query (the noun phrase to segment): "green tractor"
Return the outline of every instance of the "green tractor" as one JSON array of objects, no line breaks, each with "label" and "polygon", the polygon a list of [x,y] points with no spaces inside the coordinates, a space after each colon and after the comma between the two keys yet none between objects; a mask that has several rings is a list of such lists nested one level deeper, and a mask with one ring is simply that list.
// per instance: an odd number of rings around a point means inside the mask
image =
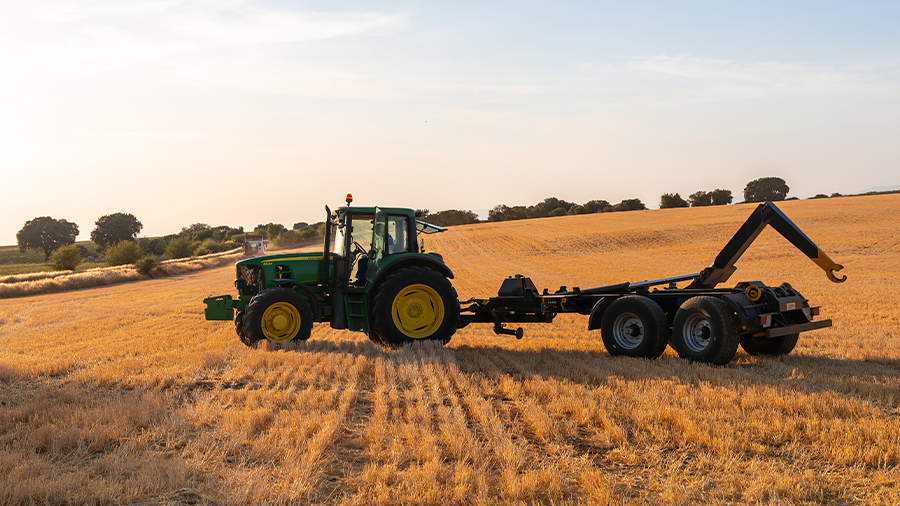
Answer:
[{"label": "green tractor", "polygon": [[351,207],[352,196],[347,195],[347,205],[333,212],[327,207],[324,247],[321,253],[289,253],[248,258],[237,263],[235,285],[239,296],[223,295],[204,299],[206,320],[234,320],[236,334],[245,345],[252,346],[263,340],[279,343],[309,339],[314,322],[328,322],[332,328],[363,332],[374,342],[394,347],[415,340],[431,340],[447,343],[456,330],[460,319],[460,302],[449,280],[454,275],[438,253],[424,253],[424,241],[417,241],[418,235],[441,232],[445,229],[416,220],[415,211],[402,208]]}]

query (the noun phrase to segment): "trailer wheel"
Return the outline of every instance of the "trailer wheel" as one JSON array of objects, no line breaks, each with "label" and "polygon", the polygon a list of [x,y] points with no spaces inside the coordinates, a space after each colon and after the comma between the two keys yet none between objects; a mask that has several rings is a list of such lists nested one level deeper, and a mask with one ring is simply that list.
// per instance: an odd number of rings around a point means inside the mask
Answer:
[{"label": "trailer wheel", "polygon": [[601,322],[601,336],[608,352],[612,355],[621,355],[633,357],[658,358],[666,348],[669,327],[664,311],[657,303],[648,298],[641,296],[624,296],[613,301],[604,313]]},{"label": "trailer wheel", "polygon": [[727,364],[733,357],[739,344],[738,323],[737,318],[729,306],[718,298],[701,296],[688,299],[676,313],[673,324],[673,346],[680,357],[695,361],[719,365]]},{"label": "trailer wheel", "polygon": [[246,339],[252,343],[265,339],[277,343],[282,343],[294,340],[305,340],[310,337],[313,321],[312,311],[307,300],[300,294],[288,288],[271,288],[259,292],[248,304],[243,315],[243,331]]},{"label": "trailer wheel", "polygon": [[243,322],[244,310],[236,310],[234,320],[235,330],[241,342],[247,346],[250,347],[254,346],[256,342],[248,339],[243,329]]},{"label": "trailer wheel", "polygon": [[[798,342],[800,334],[796,333],[772,338],[754,338],[748,335],[740,337],[740,344],[744,351],[753,356],[759,356],[763,355],[774,356],[787,355],[793,350]],[[784,316],[790,324],[805,323],[809,320],[803,319],[793,318],[788,314]]]},{"label": "trailer wheel", "polygon": [[449,280],[436,271],[423,267],[406,267],[388,276],[378,290],[373,300],[372,327],[375,335],[387,346],[399,346],[405,343],[420,340],[435,340],[446,344],[456,330],[460,315],[460,306],[456,292]]}]

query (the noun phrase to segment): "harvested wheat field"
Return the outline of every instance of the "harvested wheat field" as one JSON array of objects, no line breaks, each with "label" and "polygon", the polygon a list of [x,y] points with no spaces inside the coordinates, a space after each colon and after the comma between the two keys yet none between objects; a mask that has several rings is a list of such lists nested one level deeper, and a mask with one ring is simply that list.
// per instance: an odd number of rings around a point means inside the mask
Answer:
[{"label": "harvested wheat field", "polygon": [[[362,335],[317,325],[310,341],[278,350],[244,348],[229,323],[204,321],[202,297],[233,292],[231,266],[161,279],[0,301],[0,504],[688,504],[896,504],[900,502],[900,328],[897,318],[900,286],[900,195],[783,202],[779,207],[837,262],[844,264],[848,282],[839,285],[769,228],[741,260],[733,280],[789,281],[834,321],[834,327],[804,334],[795,352],[784,358],[753,358],[740,351],[731,365],[716,367],[687,363],[669,350],[656,361],[610,357],[585,317],[560,315],[553,325],[525,325],[525,339],[493,335],[489,324],[461,329],[444,349],[427,343],[396,351],[379,348]],[[530,275],[539,288],[586,287],[697,272],[708,264],[755,206],[736,205],[565,217],[458,227],[426,240],[427,249],[443,253],[461,298],[495,294],[504,275]]]}]

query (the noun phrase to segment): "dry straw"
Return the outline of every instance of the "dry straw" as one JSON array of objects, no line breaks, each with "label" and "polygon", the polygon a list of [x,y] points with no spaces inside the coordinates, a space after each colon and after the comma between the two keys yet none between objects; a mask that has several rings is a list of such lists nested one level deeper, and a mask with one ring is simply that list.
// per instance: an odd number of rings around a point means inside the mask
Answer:
[{"label": "dry straw", "polygon": [[[144,279],[149,276],[140,275],[133,264],[114,267],[90,269],[83,271],[62,271],[46,272],[0,277],[0,299],[50,293],[108,285]],[[170,260],[161,262],[158,268],[151,272],[149,277],[169,276],[177,275],[232,263],[241,255],[233,251],[221,253],[186,259]]]},{"label": "dry straw", "polygon": [[[671,350],[655,361],[609,356],[583,316],[562,315],[551,325],[528,324],[524,340],[494,335],[487,324],[461,328],[446,347],[427,342],[397,350],[384,350],[360,334],[316,324],[310,341],[251,349],[240,344],[230,322],[204,321],[202,297],[233,292],[233,268],[222,267],[160,280],[0,301],[0,505],[38,504],[405,505],[801,504],[900,505],[900,324],[896,319],[900,238],[894,217],[900,214],[900,196],[785,202],[780,208],[845,269],[849,281],[835,286],[802,254],[769,229],[745,255],[733,280],[789,281],[836,322],[834,327],[803,335],[794,354],[778,358],[752,357],[741,351],[728,366],[714,367],[679,360]],[[506,274],[530,274],[539,287],[593,286],[694,272],[706,265],[753,209],[751,205],[563,217],[459,227],[426,240],[427,250],[441,252],[456,276],[452,282],[462,297],[492,295]]]}]

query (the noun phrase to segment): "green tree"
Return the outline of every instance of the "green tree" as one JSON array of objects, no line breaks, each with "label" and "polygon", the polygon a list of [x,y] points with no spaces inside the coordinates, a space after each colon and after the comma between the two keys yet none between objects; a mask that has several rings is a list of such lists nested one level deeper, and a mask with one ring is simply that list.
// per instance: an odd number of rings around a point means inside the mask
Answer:
[{"label": "green tree", "polygon": [[692,194],[688,197],[688,201],[691,207],[701,207],[708,206],[712,205],[712,199],[710,194],[706,192],[701,190],[696,192]]},{"label": "green tree", "polygon": [[75,270],[82,261],[82,254],[78,246],[71,244],[60,247],[53,253],[51,262],[54,269],[62,271],[63,270]]},{"label": "green tree", "polygon": [[22,229],[16,234],[19,250],[24,253],[28,249],[38,249],[43,250],[45,257],[45,262],[50,261],[51,254],[56,250],[65,245],[73,244],[79,232],[77,224],[61,219],[55,219],[46,216],[35,218],[26,222]]},{"label": "green tree", "polygon": [[301,230],[308,227],[310,225],[306,222],[300,222],[293,224],[292,229],[293,230]]},{"label": "green tree", "polygon": [[673,208],[684,207],[688,207],[688,203],[681,197],[679,193],[672,194],[666,193],[661,196],[660,201],[660,209]]},{"label": "green tree", "polygon": [[724,205],[731,204],[733,200],[732,194],[731,190],[720,189],[716,189],[708,193],[712,201],[712,205]]},{"label": "green tree", "polygon": [[749,182],[744,189],[744,201],[750,202],[781,201],[785,199],[789,191],[789,187],[783,179],[776,177],[765,177]]},{"label": "green tree", "polygon": [[192,256],[198,245],[185,236],[180,236],[171,240],[165,248],[165,255],[171,259],[184,258]]},{"label": "green tree", "polygon": [[586,203],[582,206],[587,214],[604,212],[604,208],[610,207],[610,203],[605,200],[591,200]]},{"label": "green tree", "polygon": [[431,214],[427,214],[419,219],[429,223],[440,226],[449,226],[470,224],[479,222],[478,217],[473,211],[467,210],[462,210],[451,209],[441,211]]},{"label": "green tree", "polygon": [[143,227],[142,223],[132,214],[122,213],[115,213],[108,215],[104,215],[95,222],[96,227],[91,233],[91,240],[97,244],[101,252],[110,246],[125,241],[133,241]]},{"label": "green tree", "polygon": [[140,247],[135,241],[129,240],[124,240],[108,247],[105,254],[106,258],[106,263],[110,266],[114,266],[132,264],[142,257],[142,253]]},{"label": "green tree", "polygon": [[627,211],[634,210],[645,210],[646,206],[642,202],[640,199],[634,198],[636,199],[625,199],[615,206],[616,210],[623,210]]}]

